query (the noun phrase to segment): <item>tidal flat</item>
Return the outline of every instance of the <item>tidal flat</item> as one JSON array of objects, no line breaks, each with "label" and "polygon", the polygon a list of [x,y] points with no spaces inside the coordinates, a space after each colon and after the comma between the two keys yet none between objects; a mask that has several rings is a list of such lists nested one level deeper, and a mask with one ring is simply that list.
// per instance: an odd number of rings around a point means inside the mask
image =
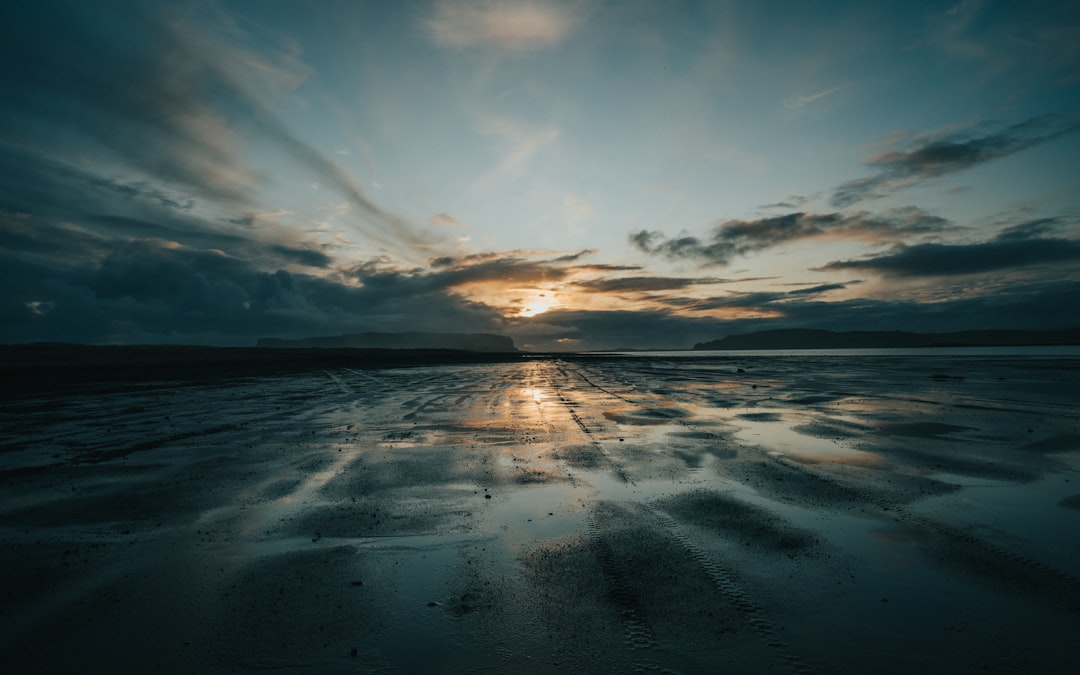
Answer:
[{"label": "tidal flat", "polygon": [[0,661],[5,672],[458,672],[1077,673],[1080,662],[1080,360],[1074,357],[746,355],[731,354],[520,357],[502,362],[429,364],[378,368],[324,364],[288,372],[230,372],[217,377],[126,377],[120,382],[52,375],[47,386],[6,392],[0,402]]}]

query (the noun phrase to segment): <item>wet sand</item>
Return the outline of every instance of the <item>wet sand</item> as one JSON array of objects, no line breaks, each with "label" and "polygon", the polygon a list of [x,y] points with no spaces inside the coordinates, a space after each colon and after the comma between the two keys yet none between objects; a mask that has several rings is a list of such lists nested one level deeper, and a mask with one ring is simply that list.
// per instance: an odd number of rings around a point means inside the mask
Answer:
[{"label": "wet sand", "polygon": [[1075,638],[1080,622],[1080,361],[1066,358],[725,356],[524,359],[509,362],[370,368],[335,365],[284,372],[235,372],[196,381],[148,376],[107,383],[54,375],[47,390],[6,391],[0,411],[0,660],[6,672],[474,672],[1070,672],[1080,671]]}]

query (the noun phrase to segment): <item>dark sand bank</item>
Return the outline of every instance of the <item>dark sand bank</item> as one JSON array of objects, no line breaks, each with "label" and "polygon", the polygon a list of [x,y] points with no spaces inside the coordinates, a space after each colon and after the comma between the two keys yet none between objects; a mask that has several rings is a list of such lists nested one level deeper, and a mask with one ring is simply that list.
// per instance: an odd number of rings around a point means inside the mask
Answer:
[{"label": "dark sand bank", "polygon": [[793,672],[1072,673],[1080,669],[1075,637],[1080,616],[1080,360],[1055,358],[548,357],[499,362],[382,364],[305,362],[290,368],[215,370],[205,379],[147,377],[95,381],[77,370],[53,369],[53,388],[7,391],[0,412],[0,656],[7,672],[537,672]]}]

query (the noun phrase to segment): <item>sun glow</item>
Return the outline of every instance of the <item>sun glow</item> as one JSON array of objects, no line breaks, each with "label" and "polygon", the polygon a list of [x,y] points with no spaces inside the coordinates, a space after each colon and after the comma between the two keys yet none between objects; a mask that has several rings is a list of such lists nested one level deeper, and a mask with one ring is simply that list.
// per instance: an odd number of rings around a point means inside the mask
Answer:
[{"label": "sun glow", "polygon": [[558,301],[554,294],[550,293],[536,293],[530,298],[523,302],[523,307],[517,315],[521,317],[532,317],[541,314],[550,310],[556,306]]}]

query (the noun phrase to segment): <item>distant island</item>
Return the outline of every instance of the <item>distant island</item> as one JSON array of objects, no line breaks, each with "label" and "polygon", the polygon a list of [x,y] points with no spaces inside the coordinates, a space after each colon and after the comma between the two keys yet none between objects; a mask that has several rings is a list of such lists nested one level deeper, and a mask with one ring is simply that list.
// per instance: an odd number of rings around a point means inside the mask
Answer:
[{"label": "distant island", "polygon": [[351,348],[374,349],[445,349],[492,353],[518,353],[513,341],[510,337],[495,334],[479,333],[390,332],[365,332],[336,336],[295,339],[259,338],[256,345],[261,348]]},{"label": "distant island", "polygon": [[1080,327],[1055,330],[979,330],[943,333],[916,333],[900,331],[855,331],[839,332],[815,329],[778,329],[728,336],[721,339],[695,344],[693,350],[734,350],[902,348],[1020,346],[1080,345]]}]

